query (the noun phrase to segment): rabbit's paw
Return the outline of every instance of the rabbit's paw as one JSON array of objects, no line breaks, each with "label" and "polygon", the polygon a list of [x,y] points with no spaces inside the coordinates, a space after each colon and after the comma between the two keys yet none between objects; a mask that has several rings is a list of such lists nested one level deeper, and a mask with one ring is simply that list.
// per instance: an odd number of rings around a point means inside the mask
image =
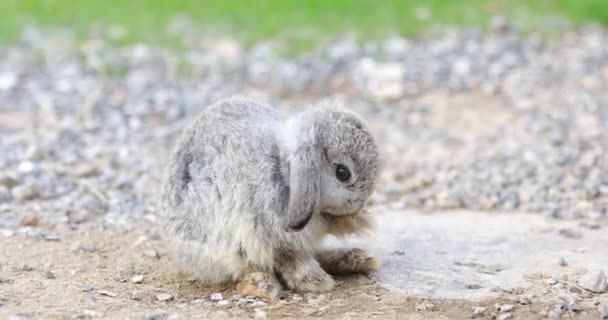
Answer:
[{"label": "rabbit's paw", "polygon": [[281,284],[278,281],[273,275],[267,273],[257,272],[253,272],[244,277],[236,286],[236,291],[243,296],[253,296],[268,300],[277,300],[284,296]]},{"label": "rabbit's paw", "polygon": [[317,259],[322,268],[327,272],[331,274],[367,273],[369,273],[377,270],[379,266],[379,263],[377,259],[371,256],[364,250],[357,248],[353,248],[351,249],[337,249],[324,251],[317,254]]},{"label": "rabbit's paw", "polygon": [[309,292],[322,292],[331,290],[335,286],[335,282],[333,278],[323,270],[320,267],[317,262],[313,260],[314,263],[311,263],[300,266],[292,271],[281,272],[282,279],[289,288],[296,291]]}]

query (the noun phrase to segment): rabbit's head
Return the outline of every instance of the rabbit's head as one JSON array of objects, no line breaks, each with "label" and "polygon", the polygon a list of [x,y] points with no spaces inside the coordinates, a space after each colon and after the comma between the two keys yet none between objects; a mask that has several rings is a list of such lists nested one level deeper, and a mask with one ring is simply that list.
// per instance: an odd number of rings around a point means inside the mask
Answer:
[{"label": "rabbit's head", "polygon": [[285,134],[291,138],[286,147],[288,153],[290,194],[287,215],[287,229],[293,231],[301,230],[315,213],[325,213],[338,216],[354,214],[360,211],[373,191],[379,171],[379,155],[374,139],[361,118],[354,113],[339,107],[326,105],[309,110],[288,121]]}]

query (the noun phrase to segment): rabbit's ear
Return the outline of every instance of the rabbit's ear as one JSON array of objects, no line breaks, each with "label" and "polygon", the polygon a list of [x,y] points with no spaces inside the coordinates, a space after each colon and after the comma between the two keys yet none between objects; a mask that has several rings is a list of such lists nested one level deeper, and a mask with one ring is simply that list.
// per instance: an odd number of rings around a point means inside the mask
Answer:
[{"label": "rabbit's ear", "polygon": [[320,195],[320,175],[318,162],[314,154],[316,153],[313,147],[304,147],[296,151],[290,162],[290,192],[287,213],[288,231],[298,231],[304,228],[311,218],[318,206]]}]

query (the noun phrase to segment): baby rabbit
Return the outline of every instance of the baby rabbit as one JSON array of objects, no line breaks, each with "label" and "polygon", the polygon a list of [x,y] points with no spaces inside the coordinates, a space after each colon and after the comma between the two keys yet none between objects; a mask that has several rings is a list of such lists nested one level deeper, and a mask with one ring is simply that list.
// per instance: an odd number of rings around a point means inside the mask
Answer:
[{"label": "baby rabbit", "polygon": [[206,283],[244,280],[251,273],[263,273],[280,285],[299,291],[326,291],[334,287],[334,279],[328,274],[374,271],[377,267],[377,261],[360,249],[322,250],[318,247],[324,235],[358,233],[370,226],[369,217],[362,209],[374,188],[379,172],[379,156],[375,142],[362,119],[354,113],[335,106],[325,105],[309,109],[289,119],[283,119],[277,110],[265,104],[244,98],[235,97],[221,101],[204,109],[183,131],[171,156],[162,186],[159,208],[164,220],[163,235],[181,267]]}]

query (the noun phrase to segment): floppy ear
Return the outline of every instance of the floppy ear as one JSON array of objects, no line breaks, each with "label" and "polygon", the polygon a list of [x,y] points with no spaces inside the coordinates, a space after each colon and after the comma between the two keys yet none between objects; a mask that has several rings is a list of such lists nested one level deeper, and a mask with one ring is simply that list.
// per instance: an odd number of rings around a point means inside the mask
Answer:
[{"label": "floppy ear", "polygon": [[313,147],[300,147],[295,153],[290,162],[290,190],[287,214],[288,231],[299,231],[305,227],[318,207],[320,195],[320,174],[318,157]]}]

